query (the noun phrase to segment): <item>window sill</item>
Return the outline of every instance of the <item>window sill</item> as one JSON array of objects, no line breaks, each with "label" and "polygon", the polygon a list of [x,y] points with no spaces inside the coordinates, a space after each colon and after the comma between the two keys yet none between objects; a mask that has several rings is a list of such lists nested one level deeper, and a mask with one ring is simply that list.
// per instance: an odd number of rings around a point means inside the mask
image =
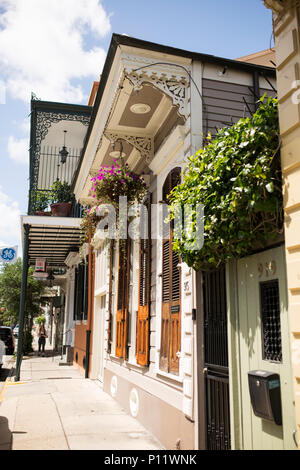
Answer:
[{"label": "window sill", "polygon": [[149,366],[144,366],[137,364],[139,363],[129,361],[125,361],[126,366],[129,368],[136,369],[140,371],[147,371],[149,370]]},{"label": "window sill", "polygon": [[109,358],[114,362],[119,363],[117,364],[122,364],[124,361],[124,359],[116,356],[113,354],[109,354]]},{"label": "window sill", "polygon": [[179,375],[178,376],[173,374],[162,371],[159,369],[155,369],[155,371],[154,371],[157,376],[161,376],[168,379],[178,383],[183,384],[183,377]]}]

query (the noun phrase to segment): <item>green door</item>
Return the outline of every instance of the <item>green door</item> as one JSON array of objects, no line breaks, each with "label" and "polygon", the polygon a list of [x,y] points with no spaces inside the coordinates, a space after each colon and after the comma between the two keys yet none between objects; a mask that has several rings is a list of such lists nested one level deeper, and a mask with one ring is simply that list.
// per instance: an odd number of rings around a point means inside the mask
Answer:
[{"label": "green door", "polygon": [[[295,428],[295,420],[290,353],[289,319],[287,305],[287,295],[284,246],[238,260],[237,276],[238,283],[239,339],[240,354],[241,406],[242,444],[244,450],[277,449],[295,449],[293,438],[293,432]],[[250,400],[248,380],[248,371],[263,370],[280,374],[282,411],[282,427],[255,416],[253,412]]]}]

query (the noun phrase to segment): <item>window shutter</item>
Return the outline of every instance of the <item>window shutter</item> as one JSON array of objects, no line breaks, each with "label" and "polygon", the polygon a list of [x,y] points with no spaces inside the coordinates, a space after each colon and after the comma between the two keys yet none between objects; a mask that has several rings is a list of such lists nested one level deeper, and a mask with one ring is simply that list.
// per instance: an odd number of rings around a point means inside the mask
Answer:
[{"label": "window shutter", "polygon": [[115,246],[114,244],[114,240],[111,240],[110,245],[110,252],[109,283],[109,296],[108,313],[109,317],[108,321],[107,340],[107,350],[109,354],[111,351],[111,332],[112,310],[112,295],[113,277],[114,255],[114,250]]},{"label": "window shutter", "polygon": [[148,231],[147,235],[148,239],[144,238],[140,238],[139,277],[139,298],[137,320],[137,336],[136,345],[137,363],[143,366],[147,366],[149,362],[149,355],[150,315],[150,295],[151,273],[151,229],[150,225],[151,219],[151,200],[149,196],[144,204],[148,211]]},{"label": "window shutter", "polygon": [[[181,298],[180,294],[181,284],[181,278],[180,269],[178,266],[180,260],[178,254],[173,249],[173,224],[168,224],[164,223],[163,231],[162,252],[162,311],[161,334],[160,369],[167,372],[171,372],[178,375],[179,371],[179,359],[178,354],[181,348]],[[168,175],[163,188],[163,196],[164,202],[168,203],[168,196],[172,189],[180,183],[181,168],[176,168]]]},{"label": "window shutter", "polygon": [[88,316],[89,296],[89,283],[88,285],[89,277],[89,265],[90,259],[89,261],[89,256],[87,256],[86,261],[86,262],[84,265],[84,290],[83,309],[83,319],[86,320],[87,320]]},{"label": "window shutter", "polygon": [[169,365],[170,371],[175,374],[179,374],[179,359],[178,354],[181,348],[181,305],[180,290],[181,282],[180,269],[178,266],[179,261],[179,257],[177,253],[172,250],[172,271],[171,269],[172,277],[172,287],[171,285],[172,298],[170,304],[170,337],[169,356],[170,360]]},{"label": "window shutter", "polygon": [[84,265],[82,264],[79,265],[78,274],[78,294],[77,313],[77,320],[81,320],[82,319],[83,309],[83,303],[84,283]]},{"label": "window shutter", "polygon": [[73,316],[73,320],[75,320],[77,319],[78,305],[78,268],[75,268],[75,272],[74,287],[74,305]]},{"label": "window shutter", "polygon": [[126,358],[127,354],[127,343],[128,321],[128,305],[129,283],[129,260],[130,250],[129,246],[130,244],[129,239],[119,241],[119,251],[118,274],[118,285],[117,306],[116,329],[116,356],[122,358]]}]

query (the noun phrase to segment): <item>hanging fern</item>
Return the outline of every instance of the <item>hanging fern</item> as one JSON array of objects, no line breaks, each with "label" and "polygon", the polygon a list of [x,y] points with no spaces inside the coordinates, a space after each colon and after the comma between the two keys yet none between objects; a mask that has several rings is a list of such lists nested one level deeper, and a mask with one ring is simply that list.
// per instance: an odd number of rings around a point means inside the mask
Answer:
[{"label": "hanging fern", "polygon": [[281,178],[279,147],[278,102],[273,98],[262,98],[258,109],[251,118],[241,119],[233,126],[219,130],[215,138],[205,147],[189,158],[188,166],[183,176],[183,182],[173,190],[170,196],[170,217],[174,218],[177,206],[191,205],[192,209],[191,226],[195,231],[196,223],[196,206],[200,204],[204,205],[204,244],[201,250],[194,250],[191,246],[196,245],[196,238],[189,239],[184,233],[180,238],[174,239],[174,249],[179,252],[183,260],[191,267],[197,270],[216,266],[230,259],[239,258],[248,254],[255,246],[264,247],[269,240],[276,237],[282,230],[283,220]]}]

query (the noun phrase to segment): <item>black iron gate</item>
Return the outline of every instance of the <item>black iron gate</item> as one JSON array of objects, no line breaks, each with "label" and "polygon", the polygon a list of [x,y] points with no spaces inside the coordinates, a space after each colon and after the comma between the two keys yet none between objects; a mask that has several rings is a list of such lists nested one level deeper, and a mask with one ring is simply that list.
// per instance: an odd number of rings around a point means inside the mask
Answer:
[{"label": "black iron gate", "polygon": [[228,357],[227,322],[226,290],[225,271],[225,267],[221,267],[220,269],[208,271],[203,273],[203,293],[204,315],[204,366],[206,397],[206,448],[209,450],[225,450],[230,449],[230,426],[229,393]]}]

